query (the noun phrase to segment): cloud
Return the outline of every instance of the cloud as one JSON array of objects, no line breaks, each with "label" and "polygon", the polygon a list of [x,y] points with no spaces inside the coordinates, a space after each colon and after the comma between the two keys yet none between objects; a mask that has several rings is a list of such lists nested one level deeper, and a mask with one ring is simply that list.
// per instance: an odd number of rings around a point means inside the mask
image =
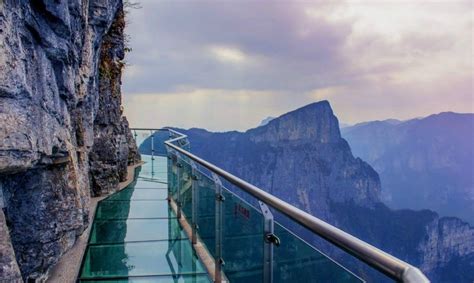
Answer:
[{"label": "cloud", "polygon": [[[235,121],[227,121],[223,118],[207,122],[199,117],[202,113],[191,109],[194,105],[187,104],[186,112],[195,116],[173,122],[190,125],[190,121],[200,121],[202,127],[221,129],[250,127],[266,116],[275,116],[291,109],[295,106],[321,98],[329,99],[335,109],[341,109],[338,115],[346,122],[356,122],[375,118],[379,119],[391,117],[406,118],[447,110],[466,112],[474,111],[473,92],[473,33],[472,2],[392,1],[313,2],[309,1],[247,1],[240,3],[232,1],[142,1],[142,9],[132,11],[129,16],[131,23],[127,29],[133,50],[127,59],[130,65],[126,70],[123,81],[126,107],[139,107],[138,103],[126,104],[139,97],[162,104],[156,107],[178,107],[179,102],[196,101],[191,95],[198,97],[200,110],[205,112],[207,102],[209,107],[216,104],[223,108],[227,104],[254,110],[257,114],[241,110],[253,118],[238,117],[244,121],[237,125]],[[267,110],[262,112],[253,107],[254,102]],[[144,123],[138,116],[132,118],[133,123]]]},{"label": "cloud", "polygon": [[193,89],[162,93],[143,93],[124,97],[125,112],[132,125],[143,127],[157,127],[174,126],[186,128],[197,127],[220,131],[233,130],[244,130],[258,125],[263,117],[274,116],[279,116],[289,107],[295,108],[305,105],[309,100],[302,101],[294,100],[287,93],[264,91],[240,90],[212,89]]},{"label": "cloud", "polygon": [[213,46],[209,49],[214,55],[217,59],[223,62],[227,62],[239,64],[243,63],[247,61],[247,57],[243,52],[238,49],[230,47],[220,46]]},{"label": "cloud", "polygon": [[[214,88],[271,90],[293,89],[306,90],[330,83],[338,72],[342,72],[345,66],[340,48],[351,31],[350,25],[346,23],[327,24],[323,19],[318,23],[308,20],[299,6],[288,2],[247,2],[243,6],[233,2],[206,2],[202,1],[182,2],[153,1],[143,3],[143,9],[133,11],[129,33],[132,37],[133,52],[127,60],[133,65],[139,65],[144,74],[140,77],[126,77],[124,88],[129,93],[141,92],[172,91],[181,86],[195,86],[201,88]],[[246,66],[229,66],[230,59],[233,63],[246,61]],[[147,19],[147,24],[133,24],[140,19]],[[220,60],[215,60],[216,54]]]}]

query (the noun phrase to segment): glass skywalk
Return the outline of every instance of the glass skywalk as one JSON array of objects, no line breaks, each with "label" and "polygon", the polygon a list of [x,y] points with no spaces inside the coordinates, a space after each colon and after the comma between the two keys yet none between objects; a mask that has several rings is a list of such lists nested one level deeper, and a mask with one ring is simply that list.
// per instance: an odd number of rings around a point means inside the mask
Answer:
[{"label": "glass skywalk", "polygon": [[365,281],[302,239],[277,221],[284,214],[290,226],[301,225],[308,231],[325,239],[331,244],[353,255],[394,280],[405,282],[429,282],[418,269],[298,209],[190,153],[190,143],[185,136],[172,130],[135,129],[135,138],[145,165],[137,169],[137,177],[131,185],[99,202],[78,281],[89,282],[240,282],[248,283],[259,282],[363,282]]},{"label": "glass skywalk", "polygon": [[154,156],[153,161],[150,157],[142,156],[147,162],[135,171],[138,176],[133,183],[124,189],[99,202],[91,232],[87,249],[83,261],[79,281],[86,282],[210,282],[208,275],[195,253],[189,239],[181,227],[175,214],[169,207],[167,184],[167,158],[162,156]]}]

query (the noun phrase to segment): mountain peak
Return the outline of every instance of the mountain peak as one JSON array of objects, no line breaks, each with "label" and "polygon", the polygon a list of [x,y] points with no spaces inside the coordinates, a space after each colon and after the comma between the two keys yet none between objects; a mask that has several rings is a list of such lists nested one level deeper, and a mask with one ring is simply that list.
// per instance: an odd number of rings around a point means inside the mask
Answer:
[{"label": "mountain peak", "polygon": [[262,120],[258,127],[264,126],[268,124],[271,120],[275,119],[275,117],[272,117],[270,116]]},{"label": "mountain peak", "polygon": [[437,114],[433,114],[423,118],[420,120],[445,120],[447,121],[452,120],[473,119],[474,117],[474,113],[460,113],[449,111],[447,112],[441,112]]},{"label": "mountain peak", "polygon": [[328,143],[340,141],[340,135],[338,121],[334,115],[331,107],[328,101],[324,100],[319,102],[312,103],[287,113],[270,121],[268,124],[255,129],[249,130],[253,135],[255,141],[265,141],[269,142],[289,140],[299,140],[305,142],[310,141],[322,143]]}]

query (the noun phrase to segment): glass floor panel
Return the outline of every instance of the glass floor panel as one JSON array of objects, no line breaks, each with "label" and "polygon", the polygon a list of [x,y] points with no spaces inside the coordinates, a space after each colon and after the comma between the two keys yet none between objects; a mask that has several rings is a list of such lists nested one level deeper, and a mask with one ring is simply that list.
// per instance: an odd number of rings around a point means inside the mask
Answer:
[{"label": "glass floor panel", "polygon": [[165,275],[155,276],[129,277],[122,279],[116,278],[118,279],[103,279],[97,280],[91,279],[87,280],[83,279],[79,282],[91,282],[98,283],[103,282],[126,283],[124,282],[139,283],[166,283],[170,282],[177,283],[206,283],[210,282],[207,274],[178,274],[176,275]]},{"label": "glass floor panel", "polygon": [[138,189],[128,188],[123,190],[112,195],[106,199],[108,201],[117,200],[121,201],[126,200],[126,201],[131,200],[164,200],[168,197],[168,193],[166,189]]},{"label": "glass floor panel", "polygon": [[195,273],[206,273],[206,271],[200,263],[198,258],[195,254],[190,242],[186,239],[182,240],[169,240],[153,242],[146,242],[105,245],[94,245],[87,248],[81,274],[81,278],[121,277],[126,276],[138,276],[161,275]]},{"label": "glass floor panel", "polygon": [[175,239],[186,239],[187,237],[184,231],[179,224],[177,218],[169,218],[165,219],[139,219],[117,220],[96,220],[93,225],[89,242],[91,244],[100,244],[143,241],[149,241]]},{"label": "glass floor panel", "polygon": [[146,174],[140,175],[143,177],[147,179],[149,179],[162,182],[166,182],[167,178],[167,172],[159,172],[153,171],[153,173]]},{"label": "glass floor panel", "polygon": [[166,182],[148,181],[147,181],[144,179],[138,179],[135,185],[135,188],[140,189],[167,189],[168,186]]},{"label": "glass floor panel", "polygon": [[100,203],[97,209],[96,219],[120,219],[143,218],[168,218],[172,212],[168,205],[168,200],[148,201],[133,201],[127,202],[109,201],[105,200]]}]

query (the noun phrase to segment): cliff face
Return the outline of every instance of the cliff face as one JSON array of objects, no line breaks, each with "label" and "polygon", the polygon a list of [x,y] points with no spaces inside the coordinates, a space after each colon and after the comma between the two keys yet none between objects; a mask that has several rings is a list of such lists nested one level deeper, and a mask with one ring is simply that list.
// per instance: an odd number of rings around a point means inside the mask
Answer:
[{"label": "cliff face", "polygon": [[[303,204],[306,211],[320,215],[324,214],[328,211],[327,205],[330,201],[339,202],[353,202],[361,206],[370,207],[379,200],[380,182],[377,173],[365,162],[352,156],[349,146],[345,140],[341,138],[337,119],[334,115],[328,101],[318,103],[312,104],[281,116],[269,122],[266,126],[253,129],[245,133],[249,138],[249,145],[254,144],[258,149],[246,161],[241,159],[242,163],[231,165],[233,159],[229,159],[229,166],[237,166],[233,168],[246,168],[248,164],[254,163],[253,156],[261,157],[261,161],[271,165],[263,176],[259,176],[250,172],[241,172],[246,175],[256,177],[255,182],[267,188],[271,183],[271,192],[277,195],[286,195],[289,188],[294,188],[297,199],[294,203]],[[315,199],[323,200],[318,202],[310,201]],[[269,151],[265,149],[270,149],[272,156],[268,155]],[[269,176],[266,180],[264,176]]]},{"label": "cliff face", "polygon": [[[414,265],[421,267],[432,280],[443,282],[471,282],[474,277],[472,266],[474,262],[474,228],[456,218],[440,218],[436,213],[429,211],[391,210],[380,201],[380,193],[381,185],[377,172],[370,166],[359,158],[354,158],[348,144],[340,135],[337,118],[333,114],[328,101],[312,104],[274,119],[266,125],[245,132],[211,133],[204,130],[194,129],[182,132],[188,135],[193,152],[200,156],[294,205]],[[363,264],[351,262],[334,248],[328,250],[326,244],[315,238],[309,238],[313,243],[350,266],[360,274],[368,274],[367,268]],[[369,275],[376,283],[381,280],[376,274]]]},{"label": "cliff face", "polygon": [[[244,133],[235,132],[221,133],[211,133],[203,130],[195,129],[184,131],[189,137],[193,151],[212,162],[254,184],[319,217],[329,217],[329,202],[352,202],[364,207],[371,207],[379,201],[380,183],[377,173],[365,162],[352,156],[349,146],[345,140],[341,138],[337,121],[328,102],[315,103],[274,119],[264,126],[252,129]],[[144,141],[142,150],[146,150],[147,143]]]},{"label": "cliff face", "polygon": [[[90,196],[111,192],[126,174],[126,165],[138,159],[126,119],[122,116],[121,105],[120,80],[124,50],[123,28],[124,24],[122,0],[19,1],[7,0],[0,2],[0,128],[0,179],[3,208],[6,220],[2,225],[2,230],[9,232],[13,249],[8,250],[1,247],[2,254],[8,254],[17,262],[23,278],[42,278],[63,253],[73,245],[76,239],[88,225]],[[18,269],[1,270],[0,279],[9,280],[18,277]]]},{"label": "cliff face", "polygon": [[[93,195],[101,195],[114,191],[120,181],[125,181],[127,174],[127,167],[128,163],[137,161],[137,150],[133,151],[135,143],[128,127],[128,122],[125,117],[122,117],[121,94],[120,86],[121,84],[121,73],[124,66],[124,33],[125,21],[123,9],[121,9],[116,12],[115,18],[107,33],[103,38],[100,50],[100,60],[98,68],[99,72],[99,87],[98,106],[93,125],[94,137],[92,149],[89,156],[91,168],[90,172],[92,183]],[[129,154],[132,160],[128,158]]]}]

